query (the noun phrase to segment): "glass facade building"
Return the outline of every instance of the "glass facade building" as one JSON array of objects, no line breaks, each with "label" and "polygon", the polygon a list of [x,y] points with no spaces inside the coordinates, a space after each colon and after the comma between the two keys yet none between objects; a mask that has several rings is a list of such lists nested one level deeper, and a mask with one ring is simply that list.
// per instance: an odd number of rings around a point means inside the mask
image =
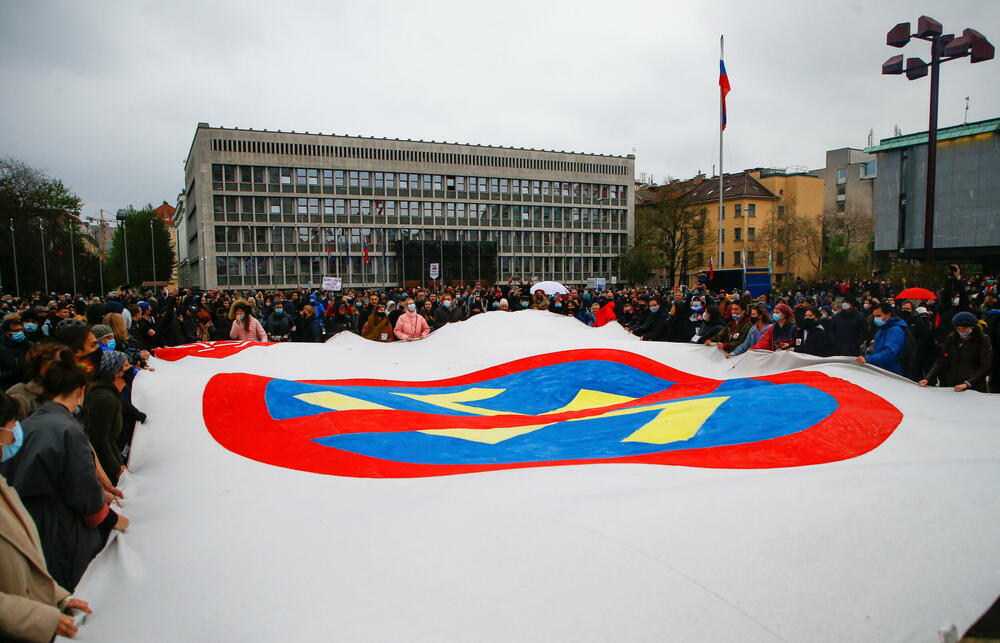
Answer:
[{"label": "glass facade building", "polygon": [[430,264],[438,264],[438,281],[449,284],[537,277],[576,284],[593,277],[615,278],[617,258],[627,246],[634,227],[634,156],[615,156],[443,143],[208,127],[204,122],[198,126],[185,167],[185,186],[177,221],[180,283],[206,289],[320,286],[323,277],[340,277],[347,288],[431,284]]}]

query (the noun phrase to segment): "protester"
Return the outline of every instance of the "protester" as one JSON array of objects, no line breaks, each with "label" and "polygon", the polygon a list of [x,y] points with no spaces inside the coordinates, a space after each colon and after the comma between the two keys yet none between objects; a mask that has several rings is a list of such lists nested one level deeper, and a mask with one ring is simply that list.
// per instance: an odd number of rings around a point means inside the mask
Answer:
[{"label": "protester", "polygon": [[905,321],[893,315],[891,306],[885,302],[874,305],[873,312],[873,322],[877,329],[873,344],[866,355],[856,357],[856,361],[860,364],[868,363],[902,376],[903,372],[902,356],[906,346]]},{"label": "protester", "polygon": [[828,333],[821,319],[821,312],[814,306],[809,306],[804,309],[801,320],[796,326],[790,348],[795,352],[822,357],[829,357],[832,353],[832,344]]},{"label": "protester", "polygon": [[970,388],[982,392],[987,392],[987,379],[993,364],[993,350],[991,342],[972,313],[964,311],[955,314],[951,321],[955,330],[947,336],[940,355],[926,376],[918,382],[923,388],[940,373],[943,386],[951,386],[957,393]]},{"label": "protester", "polygon": [[0,465],[3,475],[17,491],[37,527],[48,570],[58,584],[72,592],[92,558],[98,553],[111,529],[125,530],[128,520],[112,511],[98,476],[89,442],[83,428],[72,414],[83,404],[88,377],[76,364],[71,352],[63,352],[59,361],[50,365],[42,379],[43,388],[50,399],[22,423],[24,436],[23,444],[18,454]]},{"label": "protester", "polygon": [[68,350],[64,345],[47,342],[32,347],[26,355],[25,364],[25,380],[9,388],[6,392],[19,406],[18,418],[23,419],[35,412],[40,404],[44,401],[43,396],[44,390],[41,383],[42,377],[50,364],[58,360],[58,356],[61,351]]},{"label": "protester", "polygon": [[106,351],[102,356],[101,366],[87,387],[84,406],[86,417],[85,430],[101,466],[113,485],[116,485],[125,466],[118,442],[123,427],[123,410],[122,391],[125,387],[125,372],[131,369],[127,356],[117,351]]},{"label": "protester", "polygon": [[384,304],[376,303],[374,307],[374,311],[370,314],[361,332],[362,337],[373,341],[384,342],[391,342],[395,338],[393,329],[388,319]]},{"label": "protester", "polygon": [[[18,640],[45,643],[57,636],[72,637],[77,633],[77,625],[68,610],[92,611],[86,602],[75,598],[58,584],[48,572],[38,532],[33,519],[21,501],[17,491],[0,475],[0,544],[0,637],[4,640]],[[23,429],[16,417],[18,406],[15,401],[0,392],[0,464],[17,456],[24,442]]]},{"label": "protester", "polygon": [[430,332],[430,328],[425,318],[416,312],[416,304],[412,298],[407,298],[405,301],[406,312],[399,317],[394,328],[394,333],[397,338],[404,341],[412,341],[417,339],[421,339],[428,336]]},{"label": "protester", "polygon": [[232,326],[230,330],[230,338],[239,341],[253,341],[264,342],[268,341],[268,337],[259,321],[252,314],[252,305],[247,301],[236,301],[233,306],[233,319]]},{"label": "protester", "polygon": [[750,323],[746,330],[743,342],[727,353],[727,357],[740,355],[759,342],[772,325],[771,317],[765,304],[758,303],[751,306],[748,313]]}]

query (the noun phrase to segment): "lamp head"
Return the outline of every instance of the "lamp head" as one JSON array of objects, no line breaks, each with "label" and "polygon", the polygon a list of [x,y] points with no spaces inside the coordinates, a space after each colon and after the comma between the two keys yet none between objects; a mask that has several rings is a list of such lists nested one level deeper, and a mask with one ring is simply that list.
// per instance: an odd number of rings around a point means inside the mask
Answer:
[{"label": "lamp head", "polygon": [[886,38],[887,45],[899,48],[904,47],[909,41],[911,37],[911,26],[909,22],[899,23],[888,32]]}]

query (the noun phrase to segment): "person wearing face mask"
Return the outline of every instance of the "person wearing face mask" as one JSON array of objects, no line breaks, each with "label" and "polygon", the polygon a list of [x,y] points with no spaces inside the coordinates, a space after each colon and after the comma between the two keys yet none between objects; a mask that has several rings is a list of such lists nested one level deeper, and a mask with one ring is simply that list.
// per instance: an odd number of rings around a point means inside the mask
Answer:
[{"label": "person wearing face mask", "polygon": [[20,316],[15,314],[5,316],[2,323],[2,338],[0,338],[0,390],[5,390],[23,380],[25,356],[30,346],[26,336]]},{"label": "person wearing face mask", "polygon": [[731,303],[729,309],[729,321],[724,324],[722,331],[716,335],[716,340],[706,341],[706,345],[713,345],[725,353],[730,353],[743,343],[750,331],[751,323],[750,315],[746,311],[742,302],[737,300]]},{"label": "person wearing face mask", "polygon": [[987,393],[987,377],[990,373],[993,361],[993,350],[991,341],[983,331],[974,314],[964,311],[956,314],[951,321],[955,329],[946,338],[938,358],[924,378],[919,381],[919,385],[923,387],[939,375],[943,386],[952,386],[955,391],[960,392],[970,389]]},{"label": "person wearing face mask", "polygon": [[832,355],[858,356],[867,336],[867,324],[864,315],[859,312],[855,300],[846,297],[840,304],[840,310],[826,324],[830,336]]},{"label": "person wearing face mask", "polygon": [[393,330],[395,337],[403,341],[411,341],[423,338],[430,334],[430,328],[423,316],[418,314],[416,305],[412,297],[405,300],[405,312],[399,317]]},{"label": "person wearing face mask", "polygon": [[775,306],[771,316],[773,324],[764,334],[758,342],[752,346],[752,349],[776,351],[793,348],[794,336],[797,327],[793,310],[785,302],[780,302]]},{"label": "person wearing face mask", "polygon": [[[74,597],[57,583],[48,572],[37,529],[31,516],[21,501],[17,491],[0,475],[0,639],[47,643],[55,636],[72,637],[78,632],[73,618],[68,612],[75,609],[91,613],[88,603]],[[16,419],[17,404],[0,392],[0,462],[15,458],[24,443],[23,428]]]},{"label": "person wearing face mask", "polygon": [[772,327],[772,319],[765,304],[758,302],[750,307],[749,311],[750,325],[743,342],[729,353],[727,353],[727,357],[736,356],[740,355],[748,350],[759,342]]},{"label": "person wearing face mask", "polygon": [[100,368],[88,386],[85,397],[86,423],[85,430],[101,465],[113,485],[117,485],[118,480],[125,467],[124,461],[117,445],[123,427],[123,403],[121,394],[126,385],[125,374],[132,369],[126,355],[118,351],[110,350],[103,353]]},{"label": "person wearing face mask", "polygon": [[871,364],[900,375],[903,375],[903,368],[904,352],[906,348],[906,331],[907,327],[906,322],[892,314],[892,307],[884,303],[878,303],[873,308],[873,320],[876,330],[873,344],[866,355],[859,355],[855,359],[858,364]]},{"label": "person wearing face mask", "polygon": [[387,317],[385,305],[381,303],[377,303],[362,329],[361,336],[372,341],[383,342],[390,342],[394,340],[394,331]]},{"label": "person wearing face mask", "polygon": [[342,332],[355,332],[354,320],[351,314],[351,310],[347,303],[343,301],[339,301],[334,305],[327,308],[327,313],[324,325],[326,332],[326,336],[331,337]]},{"label": "person wearing face mask", "polygon": [[17,455],[0,465],[3,475],[16,490],[38,529],[39,540],[48,570],[59,585],[72,592],[89,563],[100,550],[112,528],[125,531],[129,521],[110,509],[110,499],[99,479],[89,440],[74,414],[84,401],[87,377],[76,365],[71,352],[64,350],[59,361],[50,365],[41,381],[48,399],[33,415],[23,421],[23,444]]},{"label": "person wearing face mask", "polygon": [[277,341],[287,341],[290,335],[296,327],[293,319],[284,308],[284,304],[282,300],[278,300],[274,305],[272,311],[265,321],[264,327],[268,334]]},{"label": "person wearing face mask", "polygon": [[651,298],[648,303],[648,314],[643,322],[634,329],[633,334],[639,337],[641,341],[667,341],[670,324],[670,319],[667,313],[667,309],[663,306],[660,299],[656,298]]},{"label": "person wearing face mask", "polygon": [[453,299],[451,294],[445,293],[439,301],[439,305],[433,315],[431,325],[434,331],[450,323],[461,321],[464,319],[464,314]]},{"label": "person wearing face mask", "polygon": [[259,321],[251,314],[251,306],[246,300],[239,300],[233,304],[232,313],[233,322],[230,331],[230,338],[239,341],[251,341],[264,342],[268,341],[267,335]]},{"label": "person wearing face mask", "polygon": [[20,314],[24,333],[29,344],[33,344],[44,340],[45,336],[41,330],[41,324],[39,314],[35,309],[29,309]]},{"label": "person wearing face mask", "polygon": [[830,357],[832,349],[829,334],[821,318],[819,309],[814,306],[807,307],[801,321],[796,326],[792,341],[792,348],[794,352],[812,355],[820,357]]}]

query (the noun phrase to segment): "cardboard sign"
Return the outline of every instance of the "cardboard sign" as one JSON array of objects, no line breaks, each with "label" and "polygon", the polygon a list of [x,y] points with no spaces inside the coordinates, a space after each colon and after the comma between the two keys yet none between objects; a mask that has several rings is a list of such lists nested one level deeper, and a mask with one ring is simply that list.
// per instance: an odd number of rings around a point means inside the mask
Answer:
[{"label": "cardboard sign", "polygon": [[338,277],[323,277],[322,282],[322,290],[327,291],[340,291],[342,288],[342,278]]}]

